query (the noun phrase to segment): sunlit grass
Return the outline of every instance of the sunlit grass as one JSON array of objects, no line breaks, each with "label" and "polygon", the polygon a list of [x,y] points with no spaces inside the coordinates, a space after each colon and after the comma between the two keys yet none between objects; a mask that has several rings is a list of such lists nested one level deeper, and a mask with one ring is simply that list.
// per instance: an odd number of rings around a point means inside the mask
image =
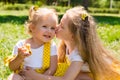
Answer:
[{"label": "sunlit grass", "polygon": [[24,15],[22,16],[27,16],[29,14],[28,11],[29,10],[0,10],[0,15],[4,15],[2,16],[6,15],[4,16],[9,15],[20,16]]},{"label": "sunlit grass", "polygon": [[[111,43],[113,41],[119,41],[120,39],[120,26],[118,25],[110,26],[112,25],[104,25],[106,26],[99,27],[98,30],[99,34],[103,40],[106,40],[106,42]],[[109,26],[109,27],[108,28],[108,26]]]},{"label": "sunlit grass", "polygon": [[2,78],[2,80],[7,80],[3,78],[6,78],[10,73],[10,69],[9,71],[8,67],[4,66],[3,59],[8,56],[11,55],[12,50],[15,44],[18,40],[26,38],[28,36],[25,34],[25,30],[23,25],[14,24],[8,23],[4,23],[0,24],[0,62],[1,60],[0,65],[1,65],[0,68],[0,78]]},{"label": "sunlit grass", "polygon": [[117,50],[115,51],[120,50],[120,25],[112,25],[114,26],[110,25],[104,25],[99,27],[98,27],[97,31],[98,29],[98,33],[103,42],[104,42],[105,46],[106,46],[110,49]]}]

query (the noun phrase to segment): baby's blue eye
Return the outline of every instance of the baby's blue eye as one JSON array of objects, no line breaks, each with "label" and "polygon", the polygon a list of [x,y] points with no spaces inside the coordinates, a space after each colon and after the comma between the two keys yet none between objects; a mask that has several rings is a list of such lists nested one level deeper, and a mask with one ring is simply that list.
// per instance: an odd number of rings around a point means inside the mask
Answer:
[{"label": "baby's blue eye", "polygon": [[47,28],[47,26],[43,26],[41,27]]}]

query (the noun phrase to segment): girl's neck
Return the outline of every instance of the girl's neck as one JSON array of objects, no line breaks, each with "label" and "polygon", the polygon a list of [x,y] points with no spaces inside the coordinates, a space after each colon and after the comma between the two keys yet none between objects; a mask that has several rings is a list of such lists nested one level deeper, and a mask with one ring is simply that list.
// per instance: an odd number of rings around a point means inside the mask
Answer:
[{"label": "girl's neck", "polygon": [[65,41],[65,43],[69,53],[71,53],[76,47],[75,43],[72,41],[67,41],[69,42]]},{"label": "girl's neck", "polygon": [[30,38],[31,47],[33,48],[37,48],[41,47],[44,43],[43,41],[39,41],[33,38]]}]

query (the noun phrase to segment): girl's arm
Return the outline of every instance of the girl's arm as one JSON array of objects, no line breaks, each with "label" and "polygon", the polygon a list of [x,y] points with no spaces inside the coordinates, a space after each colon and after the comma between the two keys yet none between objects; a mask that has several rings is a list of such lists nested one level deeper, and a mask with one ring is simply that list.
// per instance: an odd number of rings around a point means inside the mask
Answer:
[{"label": "girl's arm", "polygon": [[52,75],[56,72],[57,66],[57,55],[53,55],[55,56],[51,56],[50,59],[50,66],[48,70],[44,72],[46,73],[43,74],[48,75]]},{"label": "girl's arm", "polygon": [[35,80],[75,80],[75,79],[79,73],[82,65],[83,65],[83,62],[77,61],[73,61],[70,66],[66,72],[64,76],[60,77],[58,77],[46,75],[36,73],[33,69],[29,68],[25,71],[25,75]]}]

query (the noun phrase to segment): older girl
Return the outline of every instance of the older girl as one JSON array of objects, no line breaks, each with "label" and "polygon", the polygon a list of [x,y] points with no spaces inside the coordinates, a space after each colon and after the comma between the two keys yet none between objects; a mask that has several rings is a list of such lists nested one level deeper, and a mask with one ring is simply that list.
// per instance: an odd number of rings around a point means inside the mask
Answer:
[{"label": "older girl", "polygon": [[[89,80],[90,78],[89,79],[88,75],[91,75],[91,78],[92,79],[97,80],[120,80],[120,71],[119,73],[120,62],[118,61],[110,55],[110,53],[104,48],[99,39],[96,32],[96,24],[93,18],[81,7],[76,7],[66,11],[66,12],[62,18],[57,30],[56,33],[57,38],[61,39],[62,41],[62,43],[60,45],[58,53],[59,53],[59,62],[64,62],[65,58],[66,55],[71,64],[64,75],[65,76],[59,77],[51,76],[47,76],[40,74],[38,74],[30,68],[26,68],[28,69],[25,71],[26,76],[28,76],[32,78],[34,80],[75,80],[76,78],[79,80]],[[83,73],[81,70],[81,68],[85,62],[87,62],[90,68],[91,73],[85,72],[87,73]],[[115,67],[118,68],[118,69],[115,69]],[[76,76],[80,75],[79,76],[79,77]],[[80,76],[81,75],[83,76]]]}]

